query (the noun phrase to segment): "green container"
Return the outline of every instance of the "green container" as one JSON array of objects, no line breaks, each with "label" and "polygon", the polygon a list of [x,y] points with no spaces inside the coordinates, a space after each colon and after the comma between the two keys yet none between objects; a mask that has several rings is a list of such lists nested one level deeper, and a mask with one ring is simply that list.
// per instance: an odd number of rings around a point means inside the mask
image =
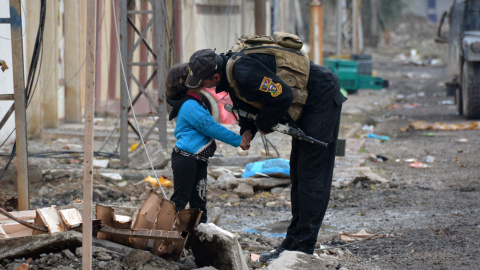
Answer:
[{"label": "green container", "polygon": [[329,58],[324,60],[323,65],[333,71],[339,77],[339,81],[340,87],[345,89],[349,92],[354,92],[358,90],[358,66],[356,62],[351,60],[339,59],[335,59]]},{"label": "green container", "polygon": [[381,78],[363,75],[359,75],[358,78],[358,88],[370,89],[379,90],[383,89],[384,85],[384,80]]},{"label": "green container", "polygon": [[383,80],[382,78],[374,77],[367,75],[359,75],[358,62],[351,60],[340,59],[334,58],[328,58],[324,60],[323,65],[328,68],[338,76],[339,80],[340,87],[346,89],[349,93],[353,93],[360,89],[369,89],[380,90],[388,86],[388,81]]}]

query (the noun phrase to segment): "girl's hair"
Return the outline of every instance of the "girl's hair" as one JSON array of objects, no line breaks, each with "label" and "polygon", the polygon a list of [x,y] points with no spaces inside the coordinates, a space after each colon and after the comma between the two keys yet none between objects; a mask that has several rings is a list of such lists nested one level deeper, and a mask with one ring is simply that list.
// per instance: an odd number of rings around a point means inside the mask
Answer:
[{"label": "girl's hair", "polygon": [[188,66],[187,62],[182,64],[178,64],[171,68],[167,76],[166,81],[166,98],[176,100],[183,98],[185,96],[188,89],[184,84],[188,74]]}]

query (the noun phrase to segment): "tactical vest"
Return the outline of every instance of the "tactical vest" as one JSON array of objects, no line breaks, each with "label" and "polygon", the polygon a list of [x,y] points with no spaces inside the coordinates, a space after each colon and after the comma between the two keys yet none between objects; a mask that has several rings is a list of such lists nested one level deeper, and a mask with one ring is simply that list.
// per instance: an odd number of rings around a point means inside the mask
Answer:
[{"label": "tactical vest", "polygon": [[261,110],[264,106],[260,103],[246,100],[241,94],[233,77],[233,68],[235,64],[242,56],[242,54],[269,54],[275,56],[277,69],[275,73],[285,83],[293,89],[293,100],[288,112],[291,118],[295,121],[299,119],[302,113],[303,105],[305,104],[308,94],[306,88],[308,80],[310,67],[308,54],[301,50],[303,44],[301,40],[297,35],[281,32],[275,32],[273,38],[269,36],[242,36],[238,43],[232,47],[233,56],[227,61],[226,68],[226,74],[229,84],[234,90],[237,98]]}]

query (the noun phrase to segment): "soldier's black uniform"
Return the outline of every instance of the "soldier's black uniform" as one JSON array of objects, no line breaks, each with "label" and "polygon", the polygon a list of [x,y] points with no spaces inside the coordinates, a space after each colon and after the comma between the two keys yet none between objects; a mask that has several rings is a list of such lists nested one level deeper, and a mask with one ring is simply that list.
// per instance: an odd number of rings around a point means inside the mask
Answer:
[{"label": "soldier's black uniform", "polygon": [[[292,147],[290,159],[292,220],[287,232],[286,238],[281,245],[280,249],[301,251],[309,254],[313,253],[318,233],[328,205],[331,187],[336,147],[339,129],[342,104],[346,99],[340,92],[337,76],[329,70],[310,61],[309,79],[307,85],[308,97],[301,117],[294,124],[311,137],[329,143],[328,148],[292,138]],[[228,91],[235,105],[258,115],[255,122],[249,119],[240,118],[241,134],[247,130],[251,130],[253,135],[257,132],[257,128],[268,133],[274,125],[289,120],[284,120],[293,97],[292,89],[275,74],[276,68],[275,56],[267,54],[242,54],[240,59],[234,64],[233,75],[242,96],[248,100],[264,104],[264,108],[260,111],[249,105],[237,99],[225,75],[217,86],[217,92]],[[232,56],[222,54],[224,70],[228,59]],[[265,88],[266,83],[272,87]]]}]

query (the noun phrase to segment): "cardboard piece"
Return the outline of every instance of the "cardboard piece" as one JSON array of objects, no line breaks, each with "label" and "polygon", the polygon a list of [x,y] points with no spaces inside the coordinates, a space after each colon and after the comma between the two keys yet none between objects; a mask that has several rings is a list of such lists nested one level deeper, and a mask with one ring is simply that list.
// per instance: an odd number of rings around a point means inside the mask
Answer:
[{"label": "cardboard piece", "polygon": [[[173,231],[173,226],[175,222],[175,204],[168,200],[162,198],[161,208],[157,216],[156,229],[160,230]],[[156,240],[154,243],[153,253],[156,255],[171,254],[174,249],[172,241],[164,240]],[[183,249],[183,242],[182,247]]]},{"label": "cardboard piece", "polygon": [[[156,219],[161,207],[162,198],[154,190],[150,190],[149,194],[148,194],[146,199],[142,205],[138,213],[134,223],[131,230],[140,230],[145,229],[149,230],[152,229],[155,223]],[[133,248],[146,249],[148,240],[149,239],[130,238],[130,243]]]},{"label": "cardboard piece", "polygon": [[[113,221],[113,228],[118,229],[130,229],[132,225],[132,219],[128,216],[120,215],[116,215],[115,213]],[[115,235],[110,235],[110,240],[117,243],[124,245],[128,245],[129,241],[129,238],[127,237]]]},{"label": "cardboard piece", "polygon": [[[113,208],[97,204],[95,208],[95,216],[96,218],[101,220],[103,225],[113,226],[113,220],[114,212]],[[97,238],[100,239],[104,239],[109,240],[109,235],[101,232],[97,232]]]}]

